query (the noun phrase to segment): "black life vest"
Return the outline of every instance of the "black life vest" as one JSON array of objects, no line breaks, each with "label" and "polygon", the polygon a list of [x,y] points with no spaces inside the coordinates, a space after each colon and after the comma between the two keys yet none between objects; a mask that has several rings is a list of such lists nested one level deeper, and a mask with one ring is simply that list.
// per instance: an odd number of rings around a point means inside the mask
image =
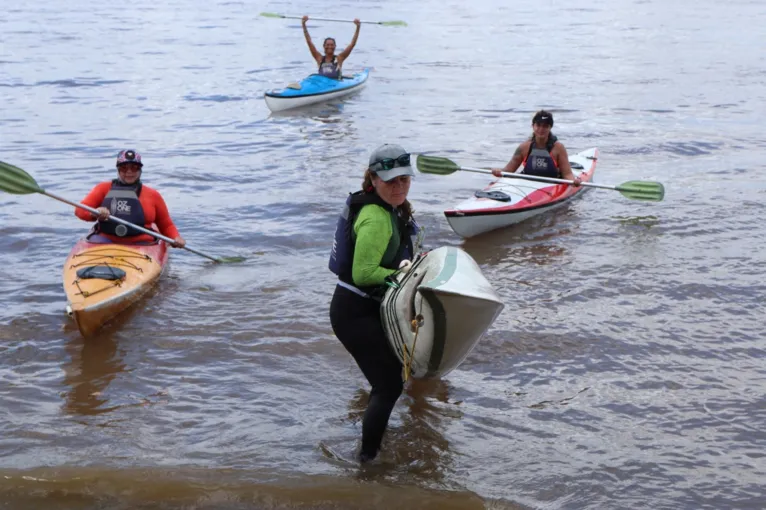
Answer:
[{"label": "black life vest", "polygon": [[337,63],[337,56],[333,56],[332,61],[328,62],[326,61],[326,57],[323,57],[322,61],[319,66],[317,73],[328,78],[337,79],[341,79],[341,74],[340,67]]},{"label": "black life vest", "polygon": [[[354,224],[359,213],[364,206],[373,204],[381,206],[390,213],[392,220],[393,234],[386,251],[389,256],[384,255],[381,266],[390,269],[398,269],[400,262],[406,259],[411,260],[414,255],[414,248],[413,237],[417,236],[421,230],[413,218],[406,222],[400,212],[387,203],[375,192],[359,191],[349,195],[342,211],[338,218],[329,263],[329,269],[338,276],[340,281],[353,286],[352,270],[355,248]],[[372,295],[378,294],[384,286],[356,287],[365,293]],[[396,245],[396,250],[393,256],[390,255]]]},{"label": "black life vest", "polygon": [[556,163],[551,154],[553,147],[557,141],[557,137],[551,133],[548,138],[545,149],[537,149],[534,137],[531,140],[529,152],[522,163],[523,169],[521,173],[531,175],[554,178],[560,178],[560,172]]},{"label": "black life vest", "polygon": [[[112,181],[111,188],[100,206],[109,209],[111,215],[139,226],[145,227],[145,214],[139,198],[143,186],[139,180],[132,185],[127,185],[116,179]],[[97,232],[120,237],[124,237],[142,235],[139,230],[109,220],[97,222]]]}]

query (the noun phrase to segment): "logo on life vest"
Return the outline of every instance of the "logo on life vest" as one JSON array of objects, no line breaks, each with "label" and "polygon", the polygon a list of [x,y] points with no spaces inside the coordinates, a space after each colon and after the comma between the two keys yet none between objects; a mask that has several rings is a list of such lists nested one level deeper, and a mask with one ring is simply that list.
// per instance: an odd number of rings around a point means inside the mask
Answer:
[{"label": "logo on life vest", "polygon": [[535,168],[547,168],[547,162],[545,158],[535,158],[534,164]]},{"label": "logo on life vest", "polygon": [[112,215],[125,214],[129,215],[131,212],[131,208],[128,201],[124,200],[118,200],[115,198],[113,198],[110,204],[110,211]]}]

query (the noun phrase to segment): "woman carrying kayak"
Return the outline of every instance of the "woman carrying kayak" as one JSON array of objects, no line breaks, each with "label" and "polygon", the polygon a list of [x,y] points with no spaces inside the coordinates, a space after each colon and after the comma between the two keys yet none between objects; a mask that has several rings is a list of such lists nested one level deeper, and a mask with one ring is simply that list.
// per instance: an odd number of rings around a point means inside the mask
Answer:
[{"label": "woman carrying kayak", "polygon": [[338,55],[335,55],[336,44],[335,39],[329,37],[324,40],[323,47],[325,54],[324,56],[318,51],[313,43],[308,31],[306,24],[309,18],[308,16],[303,16],[302,21],[303,32],[311,53],[318,66],[318,74],[329,78],[338,79],[342,79],[342,66],[346,59],[350,54],[355,46],[359,35],[361,23],[359,19],[354,19],[354,23],[356,27],[355,33],[349,46],[342,52]]},{"label": "woman carrying kayak", "polygon": [[334,333],[354,359],[371,386],[369,402],[362,422],[362,441],[359,459],[362,463],[372,460],[377,456],[392,410],[403,389],[402,365],[390,346],[381,323],[380,302],[393,276],[401,266],[406,270],[414,253],[412,238],[419,230],[412,216],[412,208],[407,198],[413,173],[409,155],[401,146],[387,144],[376,149],[370,157],[361,190],[350,195],[337,223],[329,267],[339,278],[330,307],[330,318]]},{"label": "woman carrying kayak", "polygon": [[502,177],[502,172],[514,173],[519,167],[523,167],[521,173],[537,176],[573,180],[575,186],[581,185],[581,179],[573,174],[567,152],[564,146],[551,131],[553,124],[553,117],[551,113],[541,109],[534,116],[532,121],[533,133],[531,137],[518,146],[508,164],[502,169],[492,169],[493,176]]},{"label": "woman carrying kayak", "polygon": [[150,230],[155,223],[160,233],[175,240],[174,247],[185,247],[185,241],[180,235],[170,216],[166,205],[160,193],[142,183],[140,179],[143,165],[140,154],[132,150],[123,150],[118,155],[116,164],[117,170],[117,179],[100,183],[83,199],[82,203],[98,210],[98,216],[78,208],[74,209],[76,216],[85,221],[97,221],[92,234],[87,237],[90,242],[111,242],[123,244],[138,244],[153,243],[155,239],[132,228],[108,220],[109,214]]}]

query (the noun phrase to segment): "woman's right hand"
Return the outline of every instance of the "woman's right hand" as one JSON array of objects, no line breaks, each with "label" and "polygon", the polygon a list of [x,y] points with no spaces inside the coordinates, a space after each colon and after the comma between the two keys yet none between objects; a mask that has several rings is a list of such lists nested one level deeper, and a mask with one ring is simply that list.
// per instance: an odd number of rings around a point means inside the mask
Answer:
[{"label": "woman's right hand", "polygon": [[102,221],[107,221],[110,213],[109,211],[110,210],[105,207],[99,207],[97,210],[98,214],[97,216],[97,220]]},{"label": "woman's right hand", "polygon": [[305,27],[307,22],[309,18],[308,16],[304,15],[302,18],[302,23],[303,27]]},{"label": "woman's right hand", "polygon": [[503,170],[498,168],[492,168],[492,175],[496,177],[502,177]]}]

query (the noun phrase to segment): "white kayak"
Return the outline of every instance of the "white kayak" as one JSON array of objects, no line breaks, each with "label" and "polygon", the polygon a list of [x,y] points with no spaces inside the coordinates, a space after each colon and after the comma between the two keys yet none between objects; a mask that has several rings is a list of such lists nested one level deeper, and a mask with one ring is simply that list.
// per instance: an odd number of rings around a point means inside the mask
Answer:
[{"label": "white kayak", "polygon": [[364,87],[369,75],[369,68],[364,70],[349,77],[344,77],[340,80],[325,77],[318,74],[312,74],[298,83],[289,85],[282,89],[272,90],[265,93],[264,98],[269,109],[274,112],[305,106],[338,98],[354,93]]},{"label": "white kayak", "polygon": [[418,378],[442,377],[457,367],[466,357],[498,316],[504,306],[472,257],[458,247],[442,247],[425,253],[417,258],[408,272],[399,278],[399,288],[389,288],[380,307],[383,326],[390,344],[411,377]]},{"label": "white kayak", "polygon": [[[452,229],[460,236],[468,238],[487,232],[512,225],[564,205],[572,199],[581,195],[590,188],[542,182],[537,182],[519,178],[500,178],[470,198],[443,212]],[[598,149],[592,148],[570,156],[570,162],[574,174],[586,182],[592,182],[598,157]]]}]

